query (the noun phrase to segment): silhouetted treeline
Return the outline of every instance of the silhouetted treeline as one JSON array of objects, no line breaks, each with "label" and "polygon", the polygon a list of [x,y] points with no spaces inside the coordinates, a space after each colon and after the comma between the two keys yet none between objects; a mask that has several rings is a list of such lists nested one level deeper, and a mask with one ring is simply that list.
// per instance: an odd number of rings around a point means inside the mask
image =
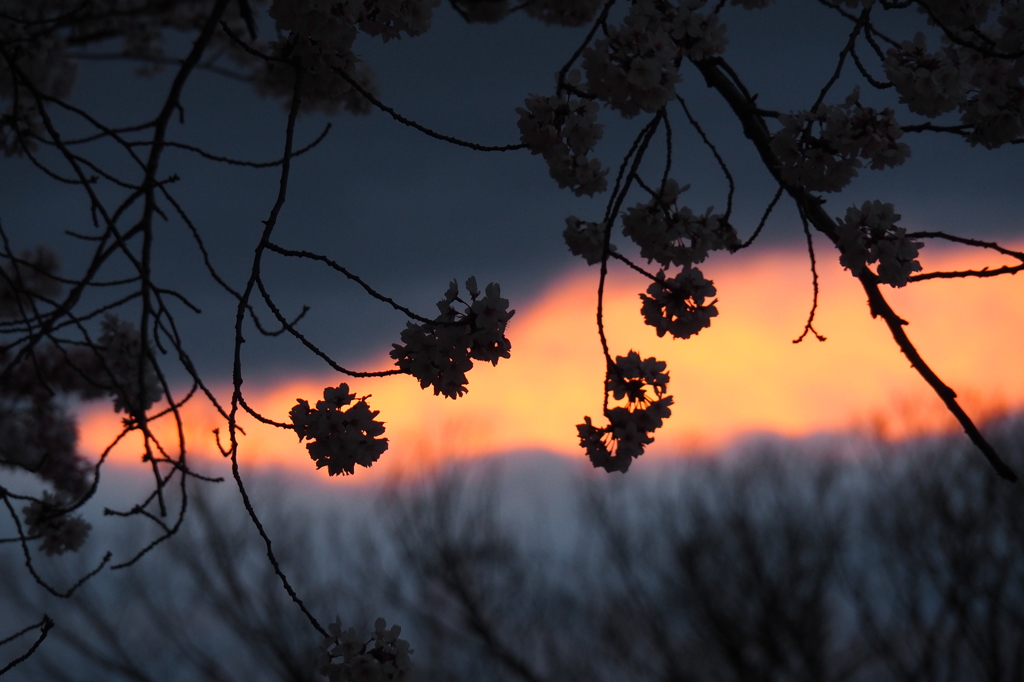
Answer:
[{"label": "silhouetted treeline", "polygon": [[[564,461],[459,466],[431,479],[392,486],[371,503],[288,505],[297,489],[263,498],[263,506],[281,563],[316,616],[366,628],[377,615],[401,624],[414,649],[415,679],[434,681],[782,681],[786,682],[1024,680],[1024,492],[999,478],[958,439],[864,448],[860,457],[832,455],[838,445],[761,445],[739,455],[668,463],[652,461],[625,476],[574,475]],[[92,680],[322,680],[315,670],[317,644],[265,559],[265,547],[243,517],[223,500],[203,500],[188,529],[163,552],[113,580],[90,587],[70,603],[46,647],[15,672],[15,679]],[[18,555],[3,547],[3,613],[35,614],[58,606],[43,602],[12,566]],[[1024,426],[1008,423],[999,428],[1000,450],[1020,466]]]}]

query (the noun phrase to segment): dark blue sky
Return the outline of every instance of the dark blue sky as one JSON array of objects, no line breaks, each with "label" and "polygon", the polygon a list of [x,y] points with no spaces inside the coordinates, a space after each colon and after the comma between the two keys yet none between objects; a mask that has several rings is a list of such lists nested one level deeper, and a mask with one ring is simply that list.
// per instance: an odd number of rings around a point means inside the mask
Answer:
[{"label": "dark blue sky", "polygon": [[[329,119],[334,128],[321,146],[296,162],[286,205],[274,238],[283,245],[321,252],[349,267],[379,289],[429,315],[451,278],[499,281],[514,306],[521,306],[573,262],[560,237],[567,214],[595,220],[603,210],[603,198],[584,200],[556,187],[541,159],[524,151],[484,154],[432,140],[376,111],[367,117],[306,115],[299,126],[299,145],[315,137]],[[518,15],[498,25],[465,25],[448,7],[440,7],[427,35],[383,44],[362,35],[355,47],[377,72],[382,99],[406,115],[438,131],[487,144],[518,143],[515,109],[530,92],[552,92],[555,73],[584,31],[547,27]],[[832,214],[870,198],[894,202],[907,227],[951,230],[975,236],[1015,238],[1018,233],[1024,163],[1018,147],[994,151],[972,149],[958,139],[908,136],[914,155],[903,168],[866,173],[840,196],[828,197]],[[766,107],[790,111],[808,106],[830,73],[848,27],[817,5],[788,1],[755,13],[728,7],[725,14],[730,42],[725,55]],[[244,282],[255,242],[276,194],[277,171],[240,169],[204,161],[187,152],[170,151],[163,167],[181,176],[173,190],[201,230],[217,266],[236,287]],[[313,307],[304,329],[342,362],[361,359],[396,339],[405,322],[327,270],[267,257],[268,284],[290,315],[306,303]],[[249,86],[209,74],[196,74],[185,92],[185,125],[174,124],[171,139],[197,144],[214,153],[259,160],[272,158],[282,150],[284,113],[280,102],[258,98]],[[85,250],[60,235],[64,229],[91,230],[82,190],[53,183],[24,160],[11,158],[0,164],[0,220],[20,248],[46,241],[60,252],[69,276],[79,270]],[[203,369],[225,377],[234,307],[199,266],[198,252],[178,220],[171,219],[158,233],[160,280],[187,295],[205,311],[200,317],[181,308],[179,320]],[[688,67],[680,89],[731,166],[738,183],[735,223],[741,235],[748,234],[774,190],[731,115]],[[146,80],[132,76],[132,68],[100,62],[82,65],[73,100],[111,124],[135,123],[155,113],[171,71]],[[695,210],[724,205],[725,186],[716,165],[675,108],[677,144],[674,178],[693,185],[688,201]],[[274,373],[318,366],[295,342],[279,339],[267,345],[249,334],[250,373]],[[642,120],[623,121],[605,110],[606,137],[597,155],[613,168]],[[783,206],[761,239],[766,243],[801,245],[803,239],[792,211]],[[890,95],[868,94],[867,101],[885,105]],[[832,99],[842,99],[852,82],[836,87]],[[97,157],[122,166],[105,150],[96,150]]]}]

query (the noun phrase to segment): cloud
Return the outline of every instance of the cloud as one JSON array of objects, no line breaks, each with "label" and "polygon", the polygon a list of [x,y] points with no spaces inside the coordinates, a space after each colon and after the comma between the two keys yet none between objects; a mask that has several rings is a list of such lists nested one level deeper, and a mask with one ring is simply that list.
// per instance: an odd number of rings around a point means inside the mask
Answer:
[{"label": "cloud", "polygon": [[[830,259],[819,259],[820,297],[815,327],[829,340],[792,343],[802,330],[812,300],[811,276],[806,253],[790,249],[739,254],[709,262],[704,269],[718,288],[720,314],[709,328],[687,342],[657,337],[638,315],[643,279],[631,273],[611,276],[605,306],[609,342],[613,355],[634,351],[668,361],[675,404],[672,416],[649,451],[654,458],[720,447],[747,435],[767,432],[792,437],[867,428],[891,438],[956,428],[954,421],[897,349],[882,321],[872,319],[857,281]],[[366,395],[386,425],[391,447],[369,475],[360,469],[355,479],[413,469],[447,459],[520,451],[545,451],[581,458],[574,425],[600,413],[603,363],[595,323],[597,269],[580,268],[558,277],[534,300],[521,305],[509,328],[513,358],[494,367],[478,364],[470,374],[469,394],[455,402],[433,395],[408,376],[347,381],[359,395]],[[1012,277],[958,281],[933,280],[886,292],[898,314],[911,322],[907,331],[933,369],[958,392],[964,405],[977,416],[1024,407],[1024,356],[1019,349],[1024,334],[1024,282]],[[314,471],[314,466],[293,432],[258,424],[247,416],[242,419],[241,462]],[[346,379],[326,374],[261,385],[246,383],[247,402],[270,418],[284,422],[297,397],[315,401],[326,387]],[[223,425],[209,405],[196,398],[182,411],[190,454],[217,456],[211,431]],[[91,405],[80,414],[81,447],[89,454],[103,450],[118,428],[118,419],[107,406]],[[925,270],[993,265],[976,254],[932,249]],[[141,451],[137,440],[119,447],[115,460]],[[172,422],[165,420],[155,428],[168,443],[173,442]],[[383,368],[390,366],[384,349],[366,364]]]}]

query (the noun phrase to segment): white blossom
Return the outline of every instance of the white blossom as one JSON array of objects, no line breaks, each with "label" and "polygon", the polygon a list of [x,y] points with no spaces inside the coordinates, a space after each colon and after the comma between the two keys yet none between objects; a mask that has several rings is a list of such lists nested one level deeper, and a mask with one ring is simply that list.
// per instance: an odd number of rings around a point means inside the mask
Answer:
[{"label": "white blossom", "polygon": [[903,287],[908,283],[910,275],[923,269],[917,259],[918,253],[923,244],[907,238],[905,228],[895,226],[901,215],[895,213],[893,205],[876,200],[864,202],[861,207],[849,207],[844,220],[837,220],[837,231],[841,252],[840,263],[855,275],[859,275],[870,265],[877,262],[877,274],[881,282],[894,287]]},{"label": "white blossom", "polygon": [[65,510],[67,499],[44,490],[41,500],[33,501],[22,509],[26,526],[27,536],[41,538],[41,549],[50,556],[77,551],[82,547],[92,527],[79,515],[69,515]]},{"label": "white blossom", "polygon": [[[632,460],[643,454],[645,446],[653,442],[652,432],[660,428],[671,413],[672,397],[665,395],[669,379],[665,363],[652,357],[641,360],[638,353],[631,350],[627,356],[618,356],[606,375],[606,390],[617,400],[626,400],[626,405],[605,410],[608,426],[596,427],[590,417],[585,417],[584,423],[577,425],[580,443],[594,467],[610,471],[627,472]],[[653,397],[646,391],[653,388]]]},{"label": "white blossom", "polygon": [[964,70],[956,57],[955,52],[944,50],[934,53],[928,53],[926,39],[923,33],[918,32],[912,41],[903,41],[898,48],[890,48],[887,52],[884,66],[887,74],[900,96],[900,102],[906,104],[912,112],[930,117],[935,117],[956,109],[966,96],[966,82]]},{"label": "white blossom", "polygon": [[518,126],[521,134],[521,140],[533,154],[539,154],[547,161],[551,177],[563,188],[569,187],[577,196],[590,195],[605,191],[607,170],[602,168],[599,160],[587,157],[603,135],[603,126],[597,123],[598,104],[590,100],[582,100],[559,95],[547,97],[532,94],[525,100],[525,106],[515,109],[519,116]]},{"label": "white blossom", "polygon": [[813,112],[805,111],[779,117],[783,128],[774,135],[770,146],[780,162],[779,170],[783,180],[789,184],[802,186],[811,191],[832,192],[842,190],[855,176],[865,160],[873,170],[901,165],[910,155],[910,147],[898,141],[903,133],[891,109],[877,111],[860,103],[859,87],[855,89],[842,105],[821,105]]},{"label": "white blossom", "polygon": [[995,58],[981,58],[962,49],[960,54],[966,54],[972,68],[970,83],[971,89],[965,102],[961,103],[961,121],[973,128],[966,138],[971,144],[993,149],[1019,138],[1024,134],[1024,60],[1011,61]]},{"label": "white blossom", "polygon": [[[467,392],[468,379],[466,374],[473,366],[473,360],[486,361],[496,365],[500,359],[510,357],[511,345],[504,333],[508,322],[516,311],[508,309],[509,301],[500,296],[500,286],[495,283],[488,284],[482,297],[474,277],[465,282],[470,298],[468,302],[459,299],[458,284],[452,280],[444,298],[438,302],[439,316],[431,322],[419,324],[410,322],[401,335],[402,344],[394,344],[390,354],[400,369],[418,379],[422,388],[433,386],[435,395],[441,394],[454,399]],[[458,302],[465,307],[459,312],[453,304]]]},{"label": "white blossom", "polygon": [[714,300],[705,305],[706,300],[715,296],[716,290],[712,282],[704,278],[700,270],[694,267],[686,267],[674,277],[666,278],[663,270],[657,274],[657,280],[648,287],[647,294],[639,294],[642,301],[641,312],[647,324],[654,327],[659,337],[669,333],[676,338],[685,340],[711,325],[711,318],[719,315]]},{"label": "white blossom", "polygon": [[[593,265],[602,261],[604,254],[605,222],[598,223],[586,221],[582,221],[574,216],[569,216],[566,220],[566,227],[563,233],[563,237],[570,250],[573,254],[584,258],[588,264]],[[613,252],[617,249],[614,244],[609,244],[609,251]]]},{"label": "white blossom", "polygon": [[620,26],[608,25],[605,35],[583,52],[583,64],[587,77],[587,90],[629,119],[642,111],[654,112],[662,108],[675,94],[675,86],[680,80],[678,69],[682,58],[700,61],[724,52],[726,42],[725,29],[715,13],[707,14],[695,11],[705,3],[698,1],[676,5],[658,0],[635,0]]},{"label": "white blossom", "polygon": [[[6,156],[18,156],[37,149],[36,139],[44,134],[44,128],[34,97],[23,84],[27,82],[44,97],[63,98],[69,95],[77,73],[77,64],[69,56],[65,40],[60,35],[48,35],[33,31],[19,22],[0,20],[0,44],[17,47],[8,50],[0,62],[0,100],[10,102],[4,110],[0,110],[0,150]],[[8,12],[14,9],[5,6],[3,11]]]},{"label": "white blossom", "polygon": [[426,32],[430,26],[434,9],[440,5],[440,0],[349,0],[344,3],[347,14],[354,17],[359,26],[360,30],[370,35],[379,36],[385,41],[400,37],[403,33],[409,36],[417,36]]},{"label": "white blossom", "polygon": [[406,640],[399,638],[401,627],[394,624],[389,630],[383,617],[375,620],[373,636],[360,637],[354,628],[343,628],[339,618],[328,625],[328,634],[319,648],[318,671],[332,682],[390,682],[404,679],[412,668],[410,656],[413,652]]},{"label": "white blossom", "polygon": [[995,47],[1001,54],[1015,54],[1024,50],[1024,6],[1019,2],[1009,2],[1001,4],[999,16],[996,21],[998,27]]},{"label": "white blossom", "polygon": [[626,399],[632,402],[641,402],[646,401],[645,387],[649,386],[653,388],[657,396],[661,397],[666,390],[669,377],[665,371],[667,364],[652,357],[642,360],[637,352],[631,351],[625,356],[618,356],[614,367],[608,373],[606,379],[606,391],[610,392],[616,400]]},{"label": "white blossom", "polygon": [[583,65],[587,78],[586,86],[589,91],[628,118],[635,116],[642,111],[655,112],[664,106],[674,94],[676,83],[680,80],[677,63],[682,54],[680,48],[670,34],[668,25],[653,17],[649,17],[637,12],[635,4],[621,27],[609,26],[606,37],[599,39],[583,53]]},{"label": "white blossom", "polygon": [[289,413],[293,426],[300,440],[308,440],[307,449],[318,469],[327,466],[329,475],[352,475],[356,465],[370,467],[388,447],[388,439],[379,437],[385,432],[384,424],[375,420],[380,411],[371,411],[364,397],[347,409],[342,409],[355,401],[355,394],[349,392],[348,384],[342,383],[336,388],[327,387],[324,391],[322,401],[318,401],[315,408],[311,409],[307,401],[299,399]]},{"label": "white blossom", "polygon": [[107,315],[102,322],[102,333],[98,340],[98,350],[102,363],[102,375],[97,378],[98,382],[107,386],[110,393],[115,398],[114,405],[116,412],[124,411],[136,417],[148,409],[162,396],[163,392],[154,364],[148,356],[148,349],[143,350],[140,332],[130,323],[111,315]]},{"label": "white blossom", "polygon": [[713,213],[713,208],[708,208],[703,215],[697,215],[687,207],[677,207],[678,196],[689,187],[680,187],[674,180],[669,179],[659,193],[658,197],[630,208],[623,216],[623,234],[640,246],[641,256],[649,261],[656,261],[664,267],[671,265],[688,266],[703,262],[711,251],[723,249],[733,249],[740,244],[734,228],[726,221],[724,215]]},{"label": "white blossom", "polygon": [[319,108],[331,113],[341,106],[352,113],[363,114],[370,112],[371,103],[357,91],[343,74],[347,75],[367,91],[376,94],[372,71],[351,51],[357,32],[357,22],[360,11],[353,17],[341,11],[342,5],[326,0],[275,0],[270,9],[271,16],[276,20],[278,29],[285,33],[286,39],[271,45],[272,54],[282,60],[266,63],[264,77],[256,83],[264,93],[290,96],[294,89],[297,69],[301,72],[301,95],[304,108]]},{"label": "white blossom", "polygon": [[549,24],[573,27],[586,25],[592,21],[598,9],[602,4],[601,0],[532,0],[525,4],[524,10],[526,14]]},{"label": "white blossom", "polygon": [[721,23],[717,13],[704,14],[695,10],[705,3],[698,1],[681,4],[674,18],[673,36],[680,45],[683,55],[692,61],[697,62],[724,53],[727,41],[725,24]]}]

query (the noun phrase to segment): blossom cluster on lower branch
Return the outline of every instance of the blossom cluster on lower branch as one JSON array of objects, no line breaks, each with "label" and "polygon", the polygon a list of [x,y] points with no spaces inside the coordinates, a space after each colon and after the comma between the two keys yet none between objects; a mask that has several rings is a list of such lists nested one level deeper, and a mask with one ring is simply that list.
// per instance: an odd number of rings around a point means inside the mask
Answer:
[{"label": "blossom cluster on lower branch", "polygon": [[[595,468],[602,468],[609,472],[626,472],[633,460],[643,454],[645,446],[653,443],[652,432],[658,429],[671,414],[672,397],[665,394],[669,379],[665,363],[652,357],[642,360],[636,351],[630,351],[628,355],[616,357],[614,364],[609,366],[606,376],[605,390],[617,400],[626,400],[626,405],[604,410],[609,424],[603,427],[595,426],[589,416],[577,427],[580,443]],[[648,394],[648,389],[653,390],[653,396]]]},{"label": "blossom cluster on lower branch", "polygon": [[413,652],[407,641],[398,637],[401,627],[395,624],[388,630],[384,618],[378,618],[375,622],[373,635],[368,638],[358,635],[354,628],[343,629],[340,619],[328,625],[328,634],[319,648],[319,672],[333,682],[388,682],[404,679],[412,667],[410,656]]},{"label": "blossom cluster on lower branch", "polygon": [[329,475],[353,474],[356,464],[369,468],[388,447],[388,439],[379,437],[385,432],[384,424],[374,419],[380,412],[370,410],[365,397],[358,400],[348,409],[341,409],[355,401],[355,394],[349,392],[348,385],[343,383],[336,388],[325,388],[323,398],[312,410],[306,400],[299,399],[290,412],[290,417],[300,440],[309,440],[306,446],[311,458],[316,462],[318,469],[327,466]]}]

